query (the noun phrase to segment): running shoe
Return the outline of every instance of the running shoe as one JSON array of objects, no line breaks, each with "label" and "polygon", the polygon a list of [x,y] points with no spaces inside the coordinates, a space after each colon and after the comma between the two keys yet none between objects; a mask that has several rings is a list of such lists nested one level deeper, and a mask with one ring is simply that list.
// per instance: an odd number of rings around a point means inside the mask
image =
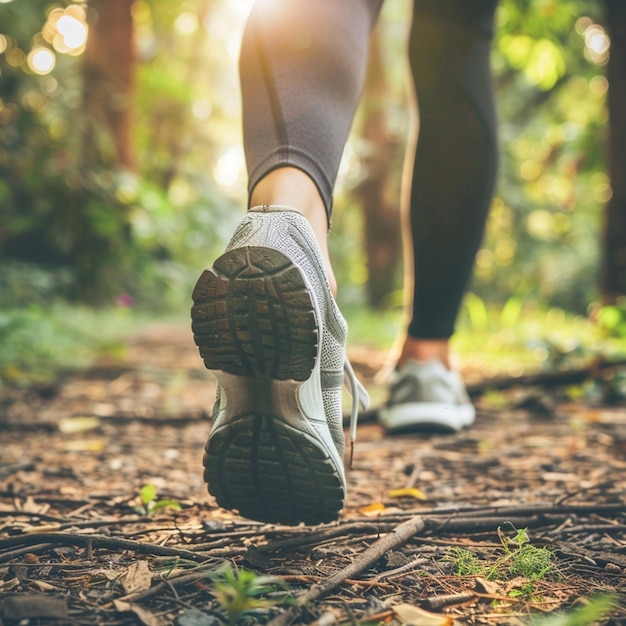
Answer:
[{"label": "running shoe", "polygon": [[379,411],[379,420],[389,433],[416,430],[442,432],[456,432],[473,423],[475,418],[475,410],[469,398],[460,375],[456,371],[447,369],[439,360],[423,361],[410,360],[393,374],[390,384],[389,397],[386,403]]},{"label": "running shoe", "polygon": [[290,207],[264,206],[252,208],[238,227],[224,254],[200,277],[193,292],[192,325],[195,341],[207,368],[214,371],[218,381],[218,396],[203,460],[205,482],[218,504],[247,518],[265,522],[288,524],[316,524],[336,520],[345,503],[346,487],[343,459],[342,387],[345,377],[353,396],[351,432],[354,436],[359,402],[366,407],[368,399],[345,357],[347,326],[333,298],[318,245],[306,219]]}]

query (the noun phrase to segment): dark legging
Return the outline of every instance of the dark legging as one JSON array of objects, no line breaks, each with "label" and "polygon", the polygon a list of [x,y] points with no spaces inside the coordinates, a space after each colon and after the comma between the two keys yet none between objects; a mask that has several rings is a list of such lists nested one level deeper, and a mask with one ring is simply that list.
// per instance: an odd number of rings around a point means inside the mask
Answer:
[{"label": "dark legging", "polygon": [[[420,122],[411,189],[410,210],[414,265],[414,288],[412,316],[408,331],[413,338],[438,339],[450,337],[482,238],[493,191],[497,165],[496,128],[489,59],[496,0],[415,0],[409,43],[409,59],[419,107]],[[284,165],[304,170],[317,185],[330,217],[333,189],[342,153],[362,90],[367,62],[369,34],[384,0],[260,0],[252,10],[243,38],[240,66],[242,92],[244,141],[249,177],[249,192],[269,172]]]}]

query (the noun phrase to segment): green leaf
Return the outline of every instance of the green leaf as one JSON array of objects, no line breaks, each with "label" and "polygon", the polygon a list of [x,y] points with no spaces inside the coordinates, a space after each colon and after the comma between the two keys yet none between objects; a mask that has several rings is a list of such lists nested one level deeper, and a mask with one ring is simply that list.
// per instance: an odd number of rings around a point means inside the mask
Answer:
[{"label": "green leaf", "polygon": [[156,489],[155,485],[151,484],[146,484],[141,488],[140,492],[140,496],[142,504],[147,508],[156,498]]},{"label": "green leaf", "polygon": [[169,508],[177,510],[181,509],[180,503],[173,499],[164,499],[152,503],[150,510],[151,513],[164,508]]}]

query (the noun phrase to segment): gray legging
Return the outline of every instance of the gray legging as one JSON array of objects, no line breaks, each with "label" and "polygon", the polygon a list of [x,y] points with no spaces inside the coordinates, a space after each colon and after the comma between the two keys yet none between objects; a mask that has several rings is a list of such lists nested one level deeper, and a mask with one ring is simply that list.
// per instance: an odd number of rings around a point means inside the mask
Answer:
[{"label": "gray legging", "polygon": [[[412,317],[408,331],[411,337],[435,339],[450,337],[483,234],[494,185],[497,166],[496,127],[489,59],[496,0],[415,0],[409,42],[409,57],[420,113],[420,131],[415,154],[410,202],[415,282]],[[249,175],[249,192],[269,171],[287,164],[305,171],[317,185],[330,216],[333,189],[343,149],[361,93],[367,64],[369,34],[384,0],[261,0],[254,5],[244,34],[240,65],[243,107],[244,144]]]}]

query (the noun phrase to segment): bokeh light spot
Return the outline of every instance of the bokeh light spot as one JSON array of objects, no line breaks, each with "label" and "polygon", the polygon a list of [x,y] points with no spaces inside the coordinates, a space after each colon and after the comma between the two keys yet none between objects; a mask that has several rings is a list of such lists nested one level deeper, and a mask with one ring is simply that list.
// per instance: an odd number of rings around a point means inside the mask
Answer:
[{"label": "bokeh light spot", "polygon": [[589,60],[598,65],[603,65],[607,63],[609,56],[610,44],[610,40],[606,32],[602,26],[598,24],[592,24],[584,31],[585,49],[585,57]]},{"label": "bokeh light spot", "polygon": [[24,61],[25,57],[24,52],[20,48],[14,47],[10,47],[5,54],[5,58],[8,65],[16,68],[21,67]]},{"label": "bokeh light spot", "polygon": [[238,146],[234,146],[226,151],[218,160],[213,172],[214,177],[218,184],[225,187],[231,187],[235,185],[239,182],[244,170],[244,158],[242,149]]},{"label": "bokeh light spot", "polygon": [[56,58],[53,52],[47,48],[43,47],[36,47],[31,50],[27,58],[27,62],[30,69],[34,72],[40,75],[44,75],[50,73],[54,67],[56,62]]},{"label": "bokeh light spot", "polygon": [[197,29],[199,25],[198,18],[193,14],[189,12],[184,12],[179,14],[174,23],[174,28],[179,35],[185,36],[192,35]]},{"label": "bokeh light spot", "polygon": [[85,24],[71,15],[65,14],[57,21],[57,28],[59,32],[63,37],[63,43],[68,49],[73,50],[80,48],[85,45],[87,38],[87,28]]}]

